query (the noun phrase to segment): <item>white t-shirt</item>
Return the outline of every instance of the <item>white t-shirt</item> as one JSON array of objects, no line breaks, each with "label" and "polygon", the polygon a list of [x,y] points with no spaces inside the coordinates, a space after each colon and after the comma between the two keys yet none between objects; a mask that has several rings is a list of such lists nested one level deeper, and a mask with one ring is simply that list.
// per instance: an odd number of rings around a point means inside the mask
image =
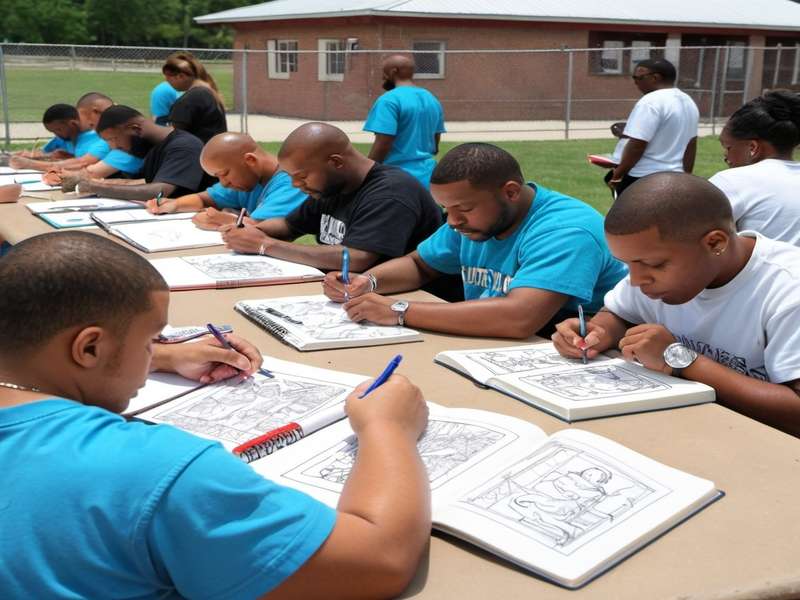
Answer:
[{"label": "white t-shirt", "polygon": [[647,93],[637,102],[629,116],[624,131],[625,136],[648,142],[645,153],[628,174],[633,177],[642,177],[652,173],[666,171],[683,171],[683,158],[688,142],[698,134],[699,111],[692,98],[677,88],[666,88]]},{"label": "white t-shirt", "polygon": [[739,230],[754,230],[767,237],[800,246],[800,163],[775,159],[766,159],[754,164],[722,171],[711,177],[709,181],[721,190],[731,202],[734,219]]},{"label": "white t-shirt", "polygon": [[663,325],[684,345],[738,372],[762,380],[783,384],[800,378],[800,269],[800,249],[789,244],[768,239],[755,232],[741,232],[742,236],[753,237],[757,240],[750,260],[735,278],[720,288],[706,289],[690,301],[680,305],[669,305],[659,300],[652,300],[631,285],[629,275],[605,296],[605,307],[622,319],[637,324],[649,323]]}]

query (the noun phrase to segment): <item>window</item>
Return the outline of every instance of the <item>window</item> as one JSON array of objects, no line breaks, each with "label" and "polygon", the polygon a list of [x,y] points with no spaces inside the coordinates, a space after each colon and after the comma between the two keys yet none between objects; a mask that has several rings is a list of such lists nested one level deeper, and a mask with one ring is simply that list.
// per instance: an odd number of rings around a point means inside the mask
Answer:
[{"label": "window", "polygon": [[795,52],[793,69],[791,83],[793,85],[797,85],[800,80],[800,42],[795,45]]},{"label": "window", "polygon": [[445,42],[437,41],[417,41],[412,44],[413,56],[415,64],[415,77],[422,79],[440,79],[445,77]]},{"label": "window", "polygon": [[282,79],[288,79],[290,73],[297,72],[298,60],[298,42],[291,40],[269,40],[267,43],[268,56],[267,54],[268,74],[269,78]]},{"label": "window", "polygon": [[732,80],[740,80],[744,79],[745,75],[746,42],[732,42],[727,49],[727,79]]},{"label": "window", "polygon": [[651,55],[651,42],[649,41],[634,40],[631,44],[630,57],[630,72],[632,73],[635,71],[636,65],[639,61],[650,59]]},{"label": "window", "polygon": [[318,70],[318,79],[321,81],[343,81],[346,64],[346,44],[345,40],[333,39],[320,39],[318,42],[319,57]]},{"label": "window", "polygon": [[600,73],[618,74],[622,73],[623,48],[625,44],[621,41],[613,40],[605,40],[602,45],[603,49],[601,53],[600,62]]}]

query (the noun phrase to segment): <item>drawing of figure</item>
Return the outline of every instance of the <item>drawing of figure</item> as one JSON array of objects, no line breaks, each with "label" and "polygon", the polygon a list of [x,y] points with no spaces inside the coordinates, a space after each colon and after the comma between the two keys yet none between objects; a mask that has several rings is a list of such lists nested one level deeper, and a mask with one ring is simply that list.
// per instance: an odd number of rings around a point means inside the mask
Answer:
[{"label": "drawing of figure", "polygon": [[260,260],[232,260],[222,257],[214,257],[210,258],[202,257],[184,257],[183,260],[197,268],[209,277],[219,281],[244,279],[273,276],[278,276],[282,274],[282,270],[274,264]]},{"label": "drawing of figure", "polygon": [[580,472],[571,471],[552,479],[544,479],[537,482],[528,493],[522,494],[512,499],[510,507],[522,516],[522,522],[538,530],[552,539],[558,545],[564,545],[585,531],[601,522],[612,519],[611,515],[593,509],[608,496],[604,486],[611,478],[611,473],[602,467],[589,467]]},{"label": "drawing of figure", "polygon": [[608,367],[592,367],[583,369],[523,377],[522,380],[545,389],[553,393],[572,400],[578,400],[588,398],[601,398],[617,395],[637,393],[661,389],[669,389],[667,385],[616,366]]}]

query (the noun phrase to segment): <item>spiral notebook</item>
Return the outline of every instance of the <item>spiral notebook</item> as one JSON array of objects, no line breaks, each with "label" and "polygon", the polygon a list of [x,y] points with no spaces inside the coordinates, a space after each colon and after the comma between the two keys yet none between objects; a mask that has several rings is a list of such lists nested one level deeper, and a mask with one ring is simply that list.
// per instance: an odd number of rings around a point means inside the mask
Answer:
[{"label": "spiral notebook", "polygon": [[341,304],[332,302],[324,295],[316,296],[300,296],[270,299],[240,301],[234,306],[236,310],[283,342],[301,351],[306,351],[391,344],[422,341],[422,335],[415,330],[398,326],[383,326],[367,322],[357,323],[350,320]]}]

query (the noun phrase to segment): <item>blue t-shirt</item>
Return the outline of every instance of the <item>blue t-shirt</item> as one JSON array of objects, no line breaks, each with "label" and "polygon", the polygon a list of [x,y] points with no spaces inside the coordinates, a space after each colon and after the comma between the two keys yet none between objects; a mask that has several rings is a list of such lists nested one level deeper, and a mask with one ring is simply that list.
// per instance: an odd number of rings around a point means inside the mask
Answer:
[{"label": "blue t-shirt", "polygon": [[436,97],[425,89],[414,86],[400,86],[381,95],[374,103],[369,113],[363,129],[370,132],[394,136],[392,148],[383,164],[398,166],[413,175],[427,188],[436,163],[432,156],[435,150],[435,134],[445,132],[443,113],[441,105]]},{"label": "blue t-shirt", "polygon": [[144,160],[118,149],[112,149],[102,160],[102,162],[128,175],[138,175],[141,171]]},{"label": "blue t-shirt", "polygon": [[0,410],[0,471],[4,484],[0,488],[0,591],[7,598],[103,598],[112,595],[122,598],[255,598],[273,589],[306,562],[329,536],[335,522],[335,511],[299,492],[275,485],[214,442],[195,437],[172,427],[129,422],[111,412],[61,399],[49,399]]},{"label": "blue t-shirt", "polygon": [[564,294],[571,297],[561,310],[576,311],[580,302],[588,312],[595,312],[602,307],[605,293],[624,277],[627,271],[626,266],[612,256],[605,241],[602,216],[590,206],[576,199],[534,184],[530,184],[537,192],[529,212],[513,234],[502,240],[495,238],[480,242],[472,241],[445,224],[416,248],[423,261],[439,272],[462,275],[466,300],[507,295],[510,290],[521,287],[542,289]]},{"label": "blue t-shirt", "polygon": [[259,181],[254,188],[246,192],[224,187],[219,182],[206,190],[218,208],[224,208],[239,209],[244,207],[252,219],[260,220],[283,217],[290,213],[307,199],[307,195],[292,185],[291,178],[285,171],[277,171],[265,185]]},{"label": "blue t-shirt", "polygon": [[164,81],[153,88],[150,95],[150,112],[153,117],[156,117],[156,123],[163,125],[167,123],[167,118],[170,112],[172,106],[182,93],[177,91],[168,82]]},{"label": "blue t-shirt", "polygon": [[107,143],[99,136],[95,130],[88,130],[80,132],[74,142],[70,139],[64,139],[59,137],[55,137],[48,142],[43,148],[44,152],[53,152],[57,150],[63,150],[78,158],[88,154],[102,160],[111,150]]}]

